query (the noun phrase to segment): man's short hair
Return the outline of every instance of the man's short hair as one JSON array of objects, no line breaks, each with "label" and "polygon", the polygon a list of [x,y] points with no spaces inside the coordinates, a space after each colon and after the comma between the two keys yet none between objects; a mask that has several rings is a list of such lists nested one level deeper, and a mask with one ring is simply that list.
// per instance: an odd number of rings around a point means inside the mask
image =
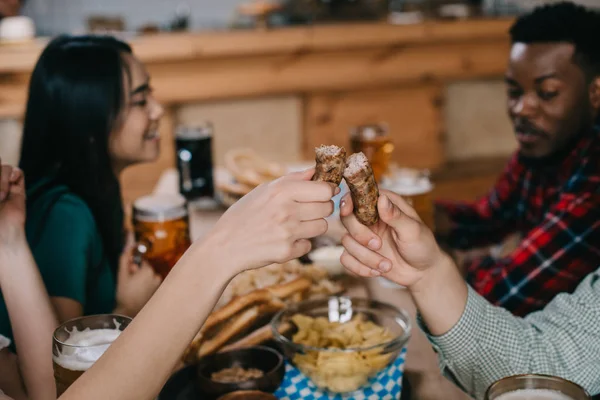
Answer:
[{"label": "man's short hair", "polygon": [[574,61],[581,67],[588,78],[592,78],[600,75],[600,12],[590,10],[570,2],[561,2],[555,4],[538,7],[531,12],[520,17],[513,25],[510,30],[512,43],[554,43],[565,42],[573,44],[575,48]]}]

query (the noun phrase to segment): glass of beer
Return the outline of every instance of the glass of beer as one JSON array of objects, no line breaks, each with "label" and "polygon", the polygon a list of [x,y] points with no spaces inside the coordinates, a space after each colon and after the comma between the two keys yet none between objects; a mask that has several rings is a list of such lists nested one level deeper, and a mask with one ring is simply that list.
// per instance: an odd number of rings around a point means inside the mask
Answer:
[{"label": "glass of beer", "polygon": [[351,130],[350,141],[352,153],[363,152],[371,164],[376,181],[381,183],[381,179],[388,170],[390,161],[394,146],[388,136],[388,128],[386,124],[370,124],[356,127]]},{"label": "glass of beer", "polygon": [[486,390],[485,400],[591,400],[591,398],[583,388],[576,384],[567,380],[557,377],[545,375],[526,374],[506,377],[494,383]]},{"label": "glass of beer", "polygon": [[214,195],[212,148],[212,140],[213,128],[210,122],[196,126],[179,126],[176,131],[175,139],[180,192],[188,201],[193,201],[203,199],[212,199]]},{"label": "glass of beer", "polygon": [[153,267],[157,274],[165,278],[173,267],[191,244],[189,228],[188,212],[186,199],[182,195],[154,194],[137,199],[133,206],[133,225],[135,236],[137,253]]},{"label": "glass of beer", "polygon": [[435,219],[434,204],[432,196],[433,185],[429,177],[429,172],[420,170],[402,168],[400,169],[395,169],[393,173],[382,183],[381,187],[401,195],[415,210],[424,223],[433,231],[435,230]]},{"label": "glass of beer", "polygon": [[74,319],[66,322],[56,329],[53,336],[53,364],[58,396],[62,395],[70,386],[79,377],[93,365],[131,322],[131,318],[118,315],[93,315]]}]

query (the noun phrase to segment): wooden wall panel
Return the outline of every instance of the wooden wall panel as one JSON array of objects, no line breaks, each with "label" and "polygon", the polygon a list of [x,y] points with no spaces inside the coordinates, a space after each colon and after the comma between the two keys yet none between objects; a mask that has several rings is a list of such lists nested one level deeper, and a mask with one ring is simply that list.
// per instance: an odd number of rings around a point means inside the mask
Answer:
[{"label": "wooden wall panel", "polygon": [[314,147],[323,144],[336,144],[349,148],[349,132],[352,127],[361,124],[379,122],[385,122],[389,125],[391,137],[395,145],[393,160],[402,166],[422,168],[434,168],[445,162],[443,147],[441,109],[443,101],[441,88],[437,85],[417,86],[419,87],[350,92],[317,94],[309,96],[306,101],[304,155],[308,158],[314,158]]}]

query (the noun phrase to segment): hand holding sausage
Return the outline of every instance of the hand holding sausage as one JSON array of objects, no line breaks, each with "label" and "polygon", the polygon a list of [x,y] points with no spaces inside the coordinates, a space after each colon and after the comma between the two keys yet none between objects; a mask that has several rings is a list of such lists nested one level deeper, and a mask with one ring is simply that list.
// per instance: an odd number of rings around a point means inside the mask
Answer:
[{"label": "hand holding sausage", "polygon": [[263,184],[245,196],[229,209],[219,221],[207,241],[218,249],[230,260],[230,264],[242,269],[257,268],[268,264],[284,262],[301,256],[310,251],[311,245],[308,239],[324,234],[328,227],[325,218],[333,212],[334,207],[331,198],[340,190],[332,183],[310,181],[314,173],[314,169],[302,172],[290,174],[267,184]]},{"label": "hand holding sausage", "polygon": [[341,240],[345,250],[341,258],[342,264],[349,270],[361,276],[383,276],[399,284],[406,286],[411,286],[417,283],[427,272],[430,268],[438,264],[445,255],[438,246],[432,233],[423,223],[415,211],[398,194],[383,190],[378,200],[378,205],[380,220],[371,227],[367,227],[360,223],[352,212],[352,200],[347,196],[342,200],[341,213],[342,221],[349,233]]}]

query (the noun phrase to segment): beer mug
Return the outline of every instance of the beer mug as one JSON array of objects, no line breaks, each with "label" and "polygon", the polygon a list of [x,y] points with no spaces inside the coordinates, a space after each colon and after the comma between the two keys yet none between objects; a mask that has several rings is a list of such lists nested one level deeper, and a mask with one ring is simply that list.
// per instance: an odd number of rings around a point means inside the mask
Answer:
[{"label": "beer mug", "polygon": [[120,334],[131,322],[131,318],[118,315],[93,315],[74,319],[66,322],[57,328],[53,335],[53,365],[58,397],[62,395],[73,383],[99,359]]},{"label": "beer mug", "polygon": [[381,186],[384,189],[389,190],[402,196],[415,210],[424,223],[433,231],[435,231],[435,212],[433,199],[432,197],[433,185],[429,177],[428,171],[424,171],[411,169],[396,169],[389,177],[385,179]]},{"label": "beer mug", "polygon": [[376,181],[381,182],[382,177],[387,173],[394,146],[388,136],[388,128],[386,124],[372,124],[368,125],[361,125],[351,130],[350,141],[352,153],[363,152],[371,164]]},{"label": "beer mug", "polygon": [[507,377],[493,383],[487,390],[485,396],[485,400],[591,400],[590,396],[583,388],[576,384],[567,380],[557,377],[545,375],[526,374]]},{"label": "beer mug", "polygon": [[136,200],[133,205],[133,226],[136,242],[136,252],[151,265],[158,274],[165,278],[173,267],[191,244],[189,229],[189,222],[187,204],[185,198],[180,195],[156,194],[143,197]]},{"label": "beer mug", "polygon": [[176,131],[175,139],[176,143],[177,163],[179,175],[179,185],[180,193],[189,201],[205,198],[214,198],[214,192],[212,150],[212,137],[213,129],[211,123],[207,123],[199,126],[193,127],[180,126]]}]

